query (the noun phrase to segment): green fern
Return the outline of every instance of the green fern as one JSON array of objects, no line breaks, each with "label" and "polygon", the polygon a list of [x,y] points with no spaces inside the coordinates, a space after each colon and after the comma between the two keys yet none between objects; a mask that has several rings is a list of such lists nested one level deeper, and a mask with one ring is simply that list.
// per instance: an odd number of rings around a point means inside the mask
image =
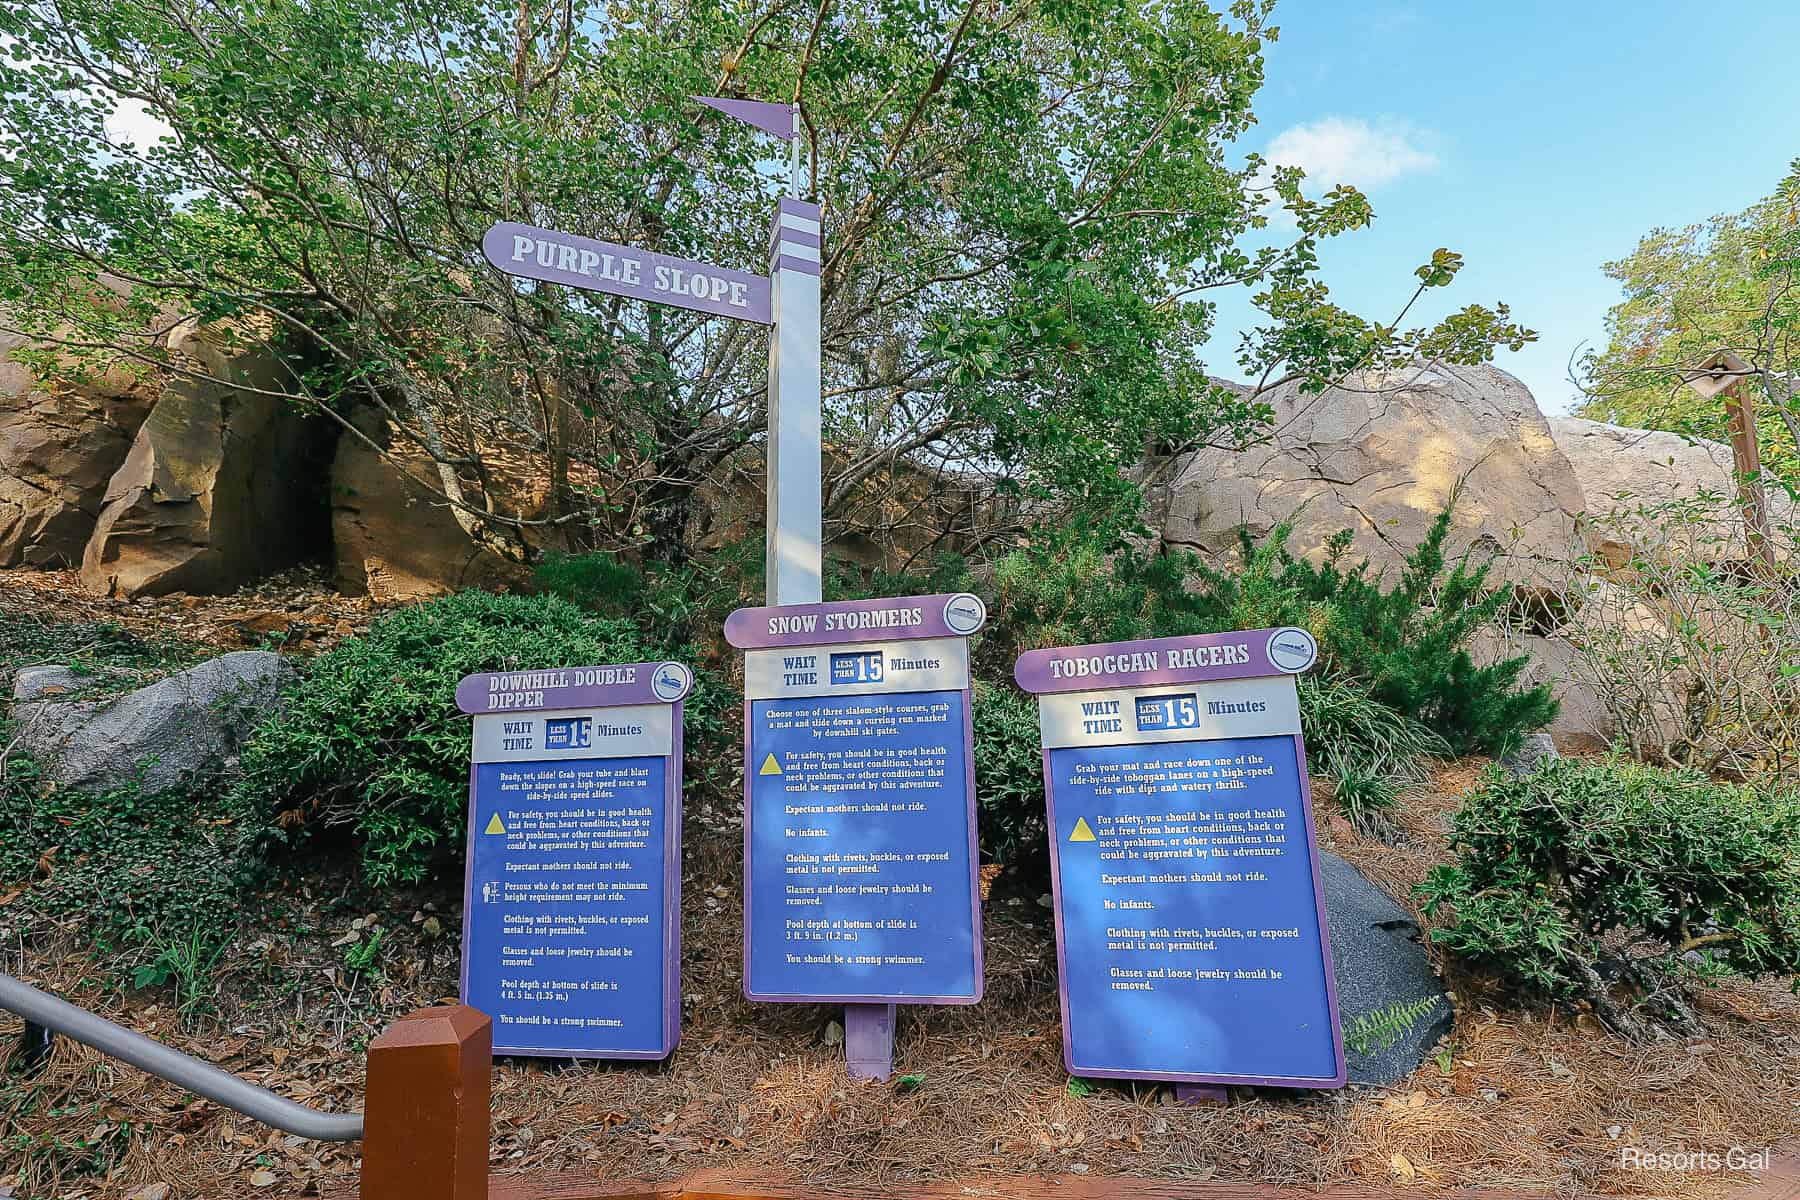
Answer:
[{"label": "green fern", "polygon": [[1391,1046],[1438,1006],[1444,997],[1434,995],[1422,998],[1410,1004],[1397,1004],[1355,1018],[1344,1032],[1347,1047],[1358,1055],[1367,1056]]}]

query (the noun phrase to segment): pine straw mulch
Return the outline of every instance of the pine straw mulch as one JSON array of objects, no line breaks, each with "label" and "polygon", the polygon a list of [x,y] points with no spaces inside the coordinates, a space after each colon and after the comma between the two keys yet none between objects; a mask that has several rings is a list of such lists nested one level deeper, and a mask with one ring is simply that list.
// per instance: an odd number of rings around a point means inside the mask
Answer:
[{"label": "pine straw mulch", "polygon": [[[938,1182],[990,1173],[1112,1175],[1310,1185],[1499,1186],[1545,1192],[1712,1198],[1752,1178],[1727,1172],[1660,1173],[1621,1166],[1622,1146],[1648,1151],[1758,1149],[1800,1136],[1800,1002],[1777,984],[1718,986],[1699,1001],[1710,1039],[1633,1048],[1602,1035],[1591,1017],[1526,1006],[1444,962],[1458,1005],[1446,1072],[1434,1061],[1398,1087],[1306,1095],[1241,1089],[1223,1109],[1179,1106],[1165,1087],[1100,1085],[1076,1095],[1061,1064],[1053,943],[1045,913],[1031,899],[991,900],[986,913],[988,994],[978,1007],[902,1010],[895,1082],[858,1085],[845,1076],[833,1009],[749,1004],[740,996],[739,838],[732,820],[710,809],[691,819],[684,876],[684,1042],[666,1066],[502,1062],[495,1073],[493,1156],[496,1172],[574,1172],[605,1180],[665,1179],[707,1167],[843,1186]],[[283,890],[284,916],[256,925],[258,941],[231,949],[211,1016],[201,1019],[96,986],[91,963],[53,953],[57,930],[22,932],[0,949],[5,970],[29,960],[31,978],[301,1100],[340,1110],[360,1102],[363,1046],[388,1020],[454,992],[455,898],[387,895],[385,911],[319,863]],[[13,1113],[0,1154],[0,1195],[126,1197],[158,1183],[182,1197],[341,1193],[354,1188],[354,1151],[273,1134],[78,1046],[63,1043],[34,1082],[0,1081],[0,1113]],[[1335,817],[1321,821],[1321,840],[1401,898],[1440,854],[1442,827],[1480,764],[1455,764],[1411,805],[1398,847],[1365,842]],[[354,912],[377,919],[387,937],[382,977],[347,974],[338,947]],[[52,1151],[56,1141],[98,1140],[98,1151]]]},{"label": "pine straw mulch", "polygon": [[0,601],[10,613],[40,614],[60,622],[108,622],[148,642],[180,641],[210,647],[221,652],[268,647],[306,654],[329,648],[346,637],[361,633],[379,612],[367,596],[343,596],[337,592],[329,563],[308,563],[248,585],[227,596],[192,596],[180,593],[132,600],[91,595],[81,587],[78,571],[0,570]]}]

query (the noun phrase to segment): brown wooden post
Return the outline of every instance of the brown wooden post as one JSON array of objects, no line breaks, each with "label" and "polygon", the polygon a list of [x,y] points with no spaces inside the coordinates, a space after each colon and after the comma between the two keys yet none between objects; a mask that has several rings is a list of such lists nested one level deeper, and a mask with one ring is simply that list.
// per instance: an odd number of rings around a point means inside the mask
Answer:
[{"label": "brown wooden post", "polygon": [[361,1200],[487,1200],[491,1089],[491,1019],[474,1009],[460,1005],[415,1011],[389,1027],[368,1047]]},{"label": "brown wooden post", "polygon": [[1740,378],[1722,393],[1727,411],[1728,425],[1746,530],[1746,546],[1753,564],[1772,574],[1775,563],[1773,549],[1768,534],[1767,501],[1760,479],[1761,464],[1754,401],[1745,399],[1743,394],[1748,378]]},{"label": "brown wooden post", "polygon": [[1766,496],[1760,480],[1761,465],[1754,400],[1745,400],[1744,389],[1758,374],[1756,368],[1730,350],[1721,350],[1684,376],[1684,383],[1704,397],[1721,399],[1725,405],[1733,457],[1737,496],[1744,520],[1746,548],[1753,569],[1766,575],[1774,573],[1775,557],[1768,533]]}]

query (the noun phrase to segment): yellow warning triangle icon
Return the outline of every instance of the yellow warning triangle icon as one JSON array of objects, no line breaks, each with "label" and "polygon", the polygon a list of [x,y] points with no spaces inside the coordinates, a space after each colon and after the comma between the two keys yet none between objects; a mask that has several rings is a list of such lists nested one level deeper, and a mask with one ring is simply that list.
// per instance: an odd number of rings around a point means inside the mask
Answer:
[{"label": "yellow warning triangle icon", "polygon": [[775,757],[771,751],[767,756],[759,771],[760,776],[782,775],[783,773]]},{"label": "yellow warning triangle icon", "polygon": [[499,834],[504,834],[506,830],[496,812],[491,817],[483,833],[490,835]]},{"label": "yellow warning triangle icon", "polygon": [[1078,817],[1076,824],[1068,840],[1072,843],[1081,842],[1094,842],[1096,838],[1092,830],[1083,817]]}]

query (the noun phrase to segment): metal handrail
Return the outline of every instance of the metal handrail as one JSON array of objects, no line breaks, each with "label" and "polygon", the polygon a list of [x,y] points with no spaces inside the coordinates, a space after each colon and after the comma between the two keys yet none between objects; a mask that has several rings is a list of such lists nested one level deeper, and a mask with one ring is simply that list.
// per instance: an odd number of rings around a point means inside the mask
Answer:
[{"label": "metal handrail", "polygon": [[361,1113],[324,1113],[292,1101],[205,1062],[129,1030],[113,1022],[6,975],[0,973],[0,1007],[21,1017],[29,1024],[59,1033],[265,1124],[305,1138],[323,1141],[354,1141],[363,1138],[364,1120]]}]

